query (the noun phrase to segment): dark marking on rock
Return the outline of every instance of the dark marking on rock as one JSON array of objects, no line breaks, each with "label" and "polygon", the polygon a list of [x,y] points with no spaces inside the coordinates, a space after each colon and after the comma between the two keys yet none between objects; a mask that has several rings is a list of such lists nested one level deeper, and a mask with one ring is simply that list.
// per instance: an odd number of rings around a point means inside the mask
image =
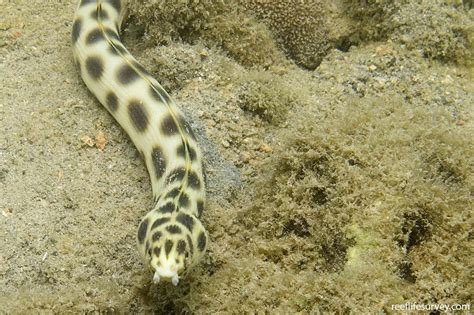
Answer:
[{"label": "dark marking on rock", "polygon": [[128,106],[128,113],[131,121],[138,132],[142,132],[146,130],[148,126],[149,122],[148,115],[145,108],[141,102],[137,100],[131,100]]},{"label": "dark marking on rock", "polygon": [[132,66],[128,64],[123,64],[118,71],[117,76],[118,81],[123,84],[125,85],[129,84],[133,82],[139,78],[139,74],[136,71]]},{"label": "dark marking on rock", "polygon": [[206,236],[204,232],[200,232],[199,236],[198,237],[198,245],[197,243],[198,248],[201,252],[205,250],[207,240]]},{"label": "dark marking on rock", "polygon": [[151,230],[153,230],[159,226],[160,226],[170,221],[170,218],[168,217],[164,217],[162,218],[156,219],[153,223],[151,227]]},{"label": "dark marking on rock", "polygon": [[87,72],[91,77],[92,79],[96,80],[100,79],[102,75],[104,70],[104,66],[102,61],[99,57],[95,56],[91,56],[87,58],[85,63]]},{"label": "dark marking on rock", "polygon": [[183,225],[190,231],[192,231],[194,223],[193,217],[184,213],[180,212],[177,217],[176,220]]},{"label": "dark marking on rock", "polygon": [[115,93],[111,91],[107,94],[106,99],[106,104],[108,108],[111,112],[115,112],[117,110],[118,106],[118,99]]},{"label": "dark marking on rock", "polygon": [[145,219],[140,223],[137,235],[138,240],[140,244],[143,244],[147,232],[148,224],[148,219]]},{"label": "dark marking on rock", "polygon": [[166,165],[167,163],[162,150],[160,146],[155,146],[152,151],[152,160],[154,168],[156,178],[159,179],[164,175],[166,169]]}]

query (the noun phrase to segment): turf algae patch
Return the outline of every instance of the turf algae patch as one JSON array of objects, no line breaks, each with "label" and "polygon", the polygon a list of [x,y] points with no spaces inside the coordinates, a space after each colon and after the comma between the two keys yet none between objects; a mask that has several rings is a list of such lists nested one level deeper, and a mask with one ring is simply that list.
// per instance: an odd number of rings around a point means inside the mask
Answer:
[{"label": "turf algae patch", "polygon": [[455,63],[469,66],[473,66],[474,52],[474,22],[472,10],[467,10],[451,1],[442,0],[426,1],[418,2],[409,2],[393,15],[391,19],[395,28],[391,37],[392,39],[402,43],[412,50],[417,50],[421,51],[424,57],[440,61],[446,63]]},{"label": "turf algae patch", "polygon": [[402,6],[402,1],[383,1],[371,0],[367,1],[349,0],[341,0],[343,13],[352,20],[353,27],[351,33],[355,44],[361,41],[385,39],[392,30],[393,26],[391,19],[394,14],[399,11]]},{"label": "turf algae patch", "polygon": [[156,45],[181,40],[190,44],[202,43],[209,47],[219,47],[225,51],[238,62],[247,67],[258,66],[267,67],[275,63],[280,63],[284,61],[284,55],[278,48],[269,29],[250,15],[245,13],[243,8],[235,1],[181,1],[170,3],[155,2],[140,0],[136,0],[131,3],[131,14],[136,18],[139,28],[143,29],[146,35],[145,39],[148,45]]},{"label": "turf algae patch", "polygon": [[229,14],[217,17],[209,24],[209,28],[203,34],[203,39],[208,45],[212,46],[217,45],[223,48],[231,57],[244,66],[249,67],[268,67],[274,64],[282,63],[285,61],[285,57],[276,43],[270,30],[263,23],[259,22],[254,18],[242,12],[238,12],[234,13],[230,12]]},{"label": "turf algae patch", "polygon": [[220,15],[226,12],[227,8],[224,2],[207,0],[201,1],[176,1],[172,2],[139,0],[134,0],[130,2],[130,15],[136,18],[139,27],[145,30],[147,41],[152,44],[163,43],[169,43],[178,39],[191,40],[195,39],[199,35],[214,16]]},{"label": "turf algae patch", "polygon": [[292,0],[264,1],[248,0],[240,0],[241,3],[259,18],[265,22],[276,36],[280,45],[290,58],[300,65],[308,69],[314,69],[318,66],[330,47],[328,36],[329,31],[326,20],[326,11],[324,10],[323,1],[317,0],[302,1]]},{"label": "turf algae patch", "polygon": [[440,0],[406,1],[372,1],[342,0],[343,5],[346,16],[350,18],[354,27],[347,38],[351,38],[354,44],[370,40],[390,39],[405,45],[408,49],[421,51],[424,57],[445,62],[472,66],[474,50],[473,46],[474,22],[472,15],[472,10],[467,3],[463,7],[462,1]]},{"label": "turf algae patch", "polygon": [[[292,133],[285,131],[286,140],[262,172],[263,181],[259,183],[254,204],[240,213],[237,221],[252,233],[255,246],[252,250],[253,255],[273,266],[287,282],[286,294],[296,298],[292,302],[278,303],[276,309],[363,311],[368,309],[384,309],[394,303],[403,303],[408,298],[421,301],[468,301],[469,243],[469,230],[473,227],[470,213],[473,203],[471,199],[473,160],[471,156],[473,141],[447,110],[422,107],[415,108],[396,95],[380,97],[354,98],[350,103],[337,106],[322,120],[316,122],[303,113],[293,121]],[[274,281],[275,272],[260,280],[262,287],[266,287],[266,281]],[[311,280],[301,285],[301,276]],[[304,299],[300,294],[306,292]],[[320,298],[330,296],[327,300]]]},{"label": "turf algae patch", "polygon": [[259,116],[266,121],[275,123],[280,122],[285,118],[287,112],[302,100],[298,96],[295,88],[281,77],[269,71],[250,71],[242,80],[238,91],[239,103],[242,109],[249,111]]}]

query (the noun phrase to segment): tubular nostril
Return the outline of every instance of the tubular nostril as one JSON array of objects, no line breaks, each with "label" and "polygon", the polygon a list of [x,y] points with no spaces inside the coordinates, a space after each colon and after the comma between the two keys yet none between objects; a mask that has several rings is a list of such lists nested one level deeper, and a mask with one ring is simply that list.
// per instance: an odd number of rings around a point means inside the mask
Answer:
[{"label": "tubular nostril", "polygon": [[174,275],[176,276],[173,276],[172,280],[172,284],[175,286],[177,286],[179,282],[179,280],[178,275]]},{"label": "tubular nostril", "polygon": [[153,277],[153,282],[156,284],[160,282],[160,277],[158,273],[159,272],[155,272],[154,276]]}]

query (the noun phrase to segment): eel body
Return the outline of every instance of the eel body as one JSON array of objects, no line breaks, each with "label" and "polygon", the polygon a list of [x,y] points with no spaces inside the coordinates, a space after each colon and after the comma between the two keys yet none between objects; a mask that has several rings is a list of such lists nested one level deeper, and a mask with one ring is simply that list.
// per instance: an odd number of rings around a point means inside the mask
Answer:
[{"label": "eel body", "polygon": [[154,197],[152,209],[145,215],[138,226],[137,239],[138,249],[145,263],[153,273],[153,279],[156,284],[161,279],[171,281],[175,286],[202,257],[206,251],[208,235],[200,220],[203,212],[205,199],[205,187],[201,152],[195,137],[183,114],[160,84],[148,73],[126,49],[120,39],[120,28],[125,15],[127,2],[123,0],[82,0],[78,4],[73,23],[72,37],[73,55],[83,80],[89,89],[127,133],[145,161],[150,176]]}]

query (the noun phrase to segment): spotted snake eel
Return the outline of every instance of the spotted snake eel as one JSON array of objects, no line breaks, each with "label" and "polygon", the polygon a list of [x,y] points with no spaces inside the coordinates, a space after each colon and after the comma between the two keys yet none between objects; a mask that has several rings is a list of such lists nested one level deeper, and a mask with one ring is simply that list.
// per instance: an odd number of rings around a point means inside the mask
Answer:
[{"label": "spotted snake eel", "polygon": [[126,0],[82,0],[78,4],[74,19],[72,31],[72,42],[74,59],[83,80],[89,89],[127,133],[143,158],[150,176],[154,199],[152,210],[144,216],[139,225],[137,235],[138,249],[146,265],[153,273],[153,280],[156,284],[162,279],[177,284],[202,257],[206,251],[208,235],[200,220],[204,208],[205,196],[204,177],[201,152],[195,137],[183,114],[160,84],[147,72],[127,50],[122,43],[119,36],[121,25],[126,13]]}]

